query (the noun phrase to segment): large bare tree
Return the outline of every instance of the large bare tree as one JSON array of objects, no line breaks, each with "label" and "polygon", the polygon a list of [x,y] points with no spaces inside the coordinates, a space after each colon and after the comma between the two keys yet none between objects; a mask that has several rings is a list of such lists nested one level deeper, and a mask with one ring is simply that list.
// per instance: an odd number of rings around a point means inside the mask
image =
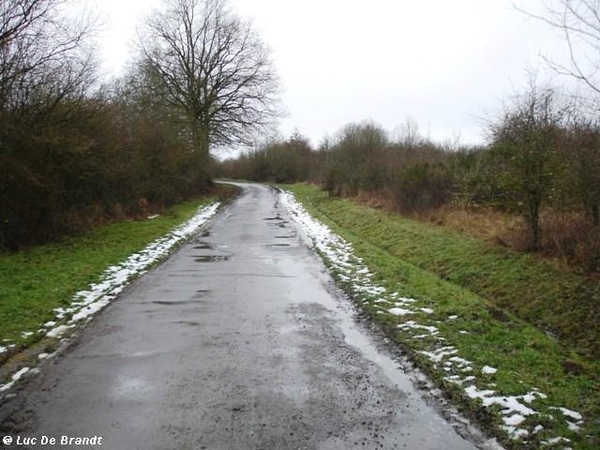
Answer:
[{"label": "large bare tree", "polygon": [[207,160],[212,146],[244,143],[252,139],[252,133],[271,124],[277,115],[277,80],[267,49],[250,25],[228,11],[224,0],[166,0],[164,9],[155,11],[147,20],[141,42],[143,70],[155,97],[160,99],[171,108],[171,119],[179,120],[199,157]]}]

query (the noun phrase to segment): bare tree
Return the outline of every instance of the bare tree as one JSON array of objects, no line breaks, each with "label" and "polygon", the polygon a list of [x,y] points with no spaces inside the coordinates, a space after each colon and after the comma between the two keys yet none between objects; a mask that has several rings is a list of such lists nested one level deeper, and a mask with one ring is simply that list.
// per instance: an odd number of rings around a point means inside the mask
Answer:
[{"label": "bare tree", "polygon": [[550,2],[542,2],[544,11],[538,14],[515,7],[520,11],[531,17],[542,21],[559,30],[563,36],[567,46],[569,56],[569,60],[564,63],[549,58],[545,58],[549,64],[558,74],[571,76],[580,81],[600,95],[600,81],[598,77],[600,69],[600,0],[554,0]]},{"label": "bare tree", "polygon": [[267,49],[249,25],[227,11],[225,0],[166,0],[164,10],[156,11],[147,19],[145,32],[141,41],[142,65],[153,94],[171,107],[172,115],[180,121],[189,135],[194,151],[199,153],[199,157],[208,161],[209,151],[214,145],[229,145],[249,142],[256,130],[269,126],[277,115],[277,79]]},{"label": "bare tree", "polygon": [[86,39],[93,31],[95,22],[87,16],[78,19],[71,17],[67,21],[61,13],[67,5],[66,0],[1,0],[0,5],[0,110],[15,112],[39,113],[52,108],[64,98],[82,94],[92,83],[95,66],[92,48],[86,45]]},{"label": "bare tree", "polygon": [[405,119],[404,123],[398,126],[395,131],[395,141],[399,143],[406,148],[409,149],[415,148],[422,144],[424,140],[420,132],[419,125],[417,121],[414,117],[409,116]]},{"label": "bare tree", "polygon": [[490,154],[496,171],[493,176],[501,192],[501,204],[506,208],[516,210],[524,217],[531,233],[531,250],[539,250],[541,242],[540,211],[551,195],[556,178],[558,143],[563,132],[565,120],[568,116],[568,107],[562,105],[557,101],[555,91],[551,88],[540,88],[533,83],[526,92],[515,99],[515,104],[509,108],[498,122],[490,125],[490,132],[493,139]]}]

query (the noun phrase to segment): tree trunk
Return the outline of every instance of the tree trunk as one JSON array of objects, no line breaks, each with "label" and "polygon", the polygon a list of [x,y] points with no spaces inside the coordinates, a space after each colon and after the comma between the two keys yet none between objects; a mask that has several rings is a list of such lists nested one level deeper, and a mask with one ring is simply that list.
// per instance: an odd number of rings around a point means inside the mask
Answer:
[{"label": "tree trunk", "polygon": [[210,164],[210,141],[208,129],[204,126],[200,120],[192,120],[191,129],[192,127],[192,139],[193,151],[198,161],[198,170],[200,170],[199,179],[203,185],[201,188],[203,190],[213,185],[209,170]]},{"label": "tree trunk", "polygon": [[529,201],[529,208],[527,220],[528,220],[530,228],[532,235],[532,250],[536,251],[540,249],[541,237],[541,229],[539,223],[539,217],[540,203],[538,199],[534,198]]}]

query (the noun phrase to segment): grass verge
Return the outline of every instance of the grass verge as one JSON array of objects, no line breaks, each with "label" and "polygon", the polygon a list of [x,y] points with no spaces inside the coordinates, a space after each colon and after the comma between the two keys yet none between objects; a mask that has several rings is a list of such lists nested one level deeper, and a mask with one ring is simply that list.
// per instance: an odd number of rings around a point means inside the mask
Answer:
[{"label": "grass verge", "polygon": [[[596,295],[599,287],[588,284],[585,278],[529,257],[520,255],[448,229],[405,219],[391,213],[370,209],[347,200],[331,199],[312,185],[287,186],[312,214],[352,244],[356,253],[375,274],[375,281],[386,289],[417,300],[416,309],[423,308],[423,313],[405,316],[386,313],[374,299],[362,304],[436,381],[463,406],[466,413],[478,417],[479,422],[495,432],[508,448],[600,448],[600,366],[596,357],[598,339]],[[477,399],[465,393],[464,374],[452,376],[448,362],[457,355],[469,361],[473,385],[480,392],[493,391],[501,398],[520,399],[522,403],[538,411],[535,415],[502,417],[502,402],[481,408],[490,398]],[[507,432],[506,424],[519,421],[519,427],[530,431],[528,435],[516,436]],[[567,410],[582,413],[584,420],[578,431]],[[440,336],[444,338],[444,345],[458,350],[455,356],[440,353]],[[435,327],[439,336],[423,336],[423,327]],[[560,341],[541,330],[549,328],[559,330]],[[335,273],[341,286],[351,290],[349,282]],[[532,392],[544,393],[527,399]],[[420,327],[405,325],[417,321]],[[493,374],[490,367],[499,369]]]},{"label": "grass verge", "polygon": [[16,352],[36,342],[39,338],[37,331],[42,324],[55,318],[54,308],[69,307],[75,293],[98,281],[105,269],[118,263],[193,216],[198,208],[219,198],[226,199],[234,195],[236,188],[219,184],[211,195],[186,201],[170,208],[151,220],[119,222],[101,226],[83,235],[70,238],[60,243],[39,246],[11,254],[0,254],[0,346],[12,348],[0,355],[0,363]]}]

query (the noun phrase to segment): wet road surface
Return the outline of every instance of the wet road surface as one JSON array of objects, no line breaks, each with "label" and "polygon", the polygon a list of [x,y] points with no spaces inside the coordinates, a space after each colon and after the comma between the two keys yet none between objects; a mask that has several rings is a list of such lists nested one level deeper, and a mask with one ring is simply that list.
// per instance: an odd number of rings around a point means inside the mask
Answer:
[{"label": "wet road surface", "polygon": [[463,439],[434,409],[426,404],[394,361],[375,347],[373,340],[355,321],[353,310],[335,288],[319,259],[309,250],[293,222],[289,221],[272,188],[246,184],[240,197],[211,220],[203,232],[191,240],[162,265],[136,281],[130,289],[95,319],[64,354],[45,363],[41,371],[11,402],[14,416],[3,421],[15,426],[21,436],[103,437],[103,449],[377,449],[474,449],[474,445]]}]

